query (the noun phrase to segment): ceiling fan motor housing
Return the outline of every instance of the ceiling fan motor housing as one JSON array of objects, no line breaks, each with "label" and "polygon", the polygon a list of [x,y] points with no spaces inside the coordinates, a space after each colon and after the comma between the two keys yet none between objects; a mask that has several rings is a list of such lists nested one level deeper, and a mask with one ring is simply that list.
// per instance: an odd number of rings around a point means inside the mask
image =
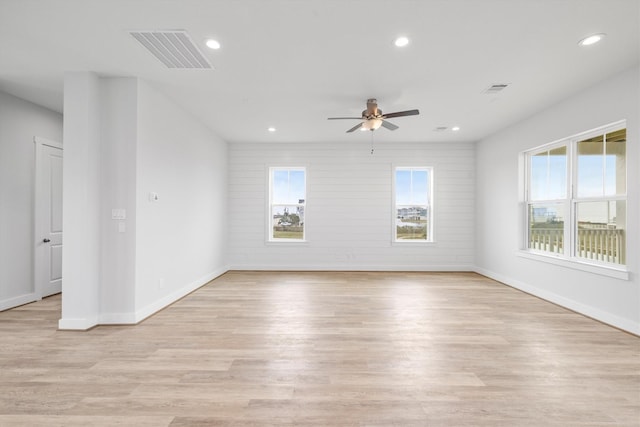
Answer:
[{"label": "ceiling fan motor housing", "polygon": [[371,98],[367,100],[367,109],[363,111],[362,116],[364,118],[370,119],[381,115],[382,111],[378,109],[377,105],[377,101],[375,98]]}]

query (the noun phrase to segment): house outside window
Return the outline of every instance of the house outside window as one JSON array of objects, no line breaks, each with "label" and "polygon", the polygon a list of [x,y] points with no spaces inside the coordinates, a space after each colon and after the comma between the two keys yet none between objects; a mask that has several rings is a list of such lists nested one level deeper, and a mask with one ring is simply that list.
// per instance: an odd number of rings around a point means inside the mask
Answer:
[{"label": "house outside window", "polygon": [[305,217],[306,195],[306,170],[302,167],[270,167],[269,172],[269,215],[268,228],[269,242],[287,241],[292,242],[305,240]]},{"label": "house outside window", "polygon": [[529,251],[584,263],[622,266],[626,264],[626,130],[624,121],[559,141],[524,153],[527,166],[525,180],[526,228],[525,247]]},{"label": "house outside window", "polygon": [[429,167],[396,167],[394,173],[394,215],[393,234],[395,242],[433,242],[433,169]]}]

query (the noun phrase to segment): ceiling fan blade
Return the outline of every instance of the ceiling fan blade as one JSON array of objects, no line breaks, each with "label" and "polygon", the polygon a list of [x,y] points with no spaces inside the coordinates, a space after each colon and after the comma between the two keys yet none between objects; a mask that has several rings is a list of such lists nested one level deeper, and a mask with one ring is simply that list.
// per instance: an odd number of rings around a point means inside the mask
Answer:
[{"label": "ceiling fan blade", "polygon": [[364,122],[362,122],[357,125],[346,131],[346,133],[350,133],[353,132],[358,129],[362,127],[363,123]]},{"label": "ceiling fan blade", "polygon": [[385,114],[384,114],[380,117],[383,119],[398,117],[409,116],[416,115],[420,114],[418,109],[413,109],[415,110],[410,110],[404,111]]},{"label": "ceiling fan blade", "polygon": [[362,117],[330,117],[332,118],[328,118],[328,120],[338,120],[347,119],[362,120]]},{"label": "ceiling fan blade", "polygon": [[383,120],[381,124],[381,125],[387,129],[392,130],[392,131],[397,129],[399,128],[398,126],[387,121]]}]

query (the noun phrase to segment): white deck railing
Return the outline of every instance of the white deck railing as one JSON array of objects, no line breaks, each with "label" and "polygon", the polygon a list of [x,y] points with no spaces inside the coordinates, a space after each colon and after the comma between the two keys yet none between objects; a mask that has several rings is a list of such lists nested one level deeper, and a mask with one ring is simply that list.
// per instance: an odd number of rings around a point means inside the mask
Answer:
[{"label": "white deck railing", "polygon": [[[576,256],[583,258],[619,264],[625,264],[625,257],[624,230],[620,229],[578,229],[578,235]],[[563,230],[558,228],[534,228],[530,230],[529,244],[529,248],[554,253],[562,253],[564,248],[563,236]]]}]

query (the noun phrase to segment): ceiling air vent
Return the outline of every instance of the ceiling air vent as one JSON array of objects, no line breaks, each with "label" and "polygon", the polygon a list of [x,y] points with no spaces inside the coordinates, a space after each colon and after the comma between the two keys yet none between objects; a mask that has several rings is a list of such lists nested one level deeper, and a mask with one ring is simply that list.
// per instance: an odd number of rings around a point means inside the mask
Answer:
[{"label": "ceiling air vent", "polygon": [[186,31],[180,30],[170,30],[166,31],[131,31],[130,34],[137,40],[150,52],[168,68],[187,69],[213,69],[213,67],[192,41]]},{"label": "ceiling air vent", "polygon": [[483,91],[485,94],[495,94],[500,92],[505,89],[508,85],[509,84],[494,84],[489,87]]},{"label": "ceiling air vent", "polygon": [[432,130],[435,132],[442,132],[447,130],[449,128],[446,126],[439,126],[435,128]]}]

